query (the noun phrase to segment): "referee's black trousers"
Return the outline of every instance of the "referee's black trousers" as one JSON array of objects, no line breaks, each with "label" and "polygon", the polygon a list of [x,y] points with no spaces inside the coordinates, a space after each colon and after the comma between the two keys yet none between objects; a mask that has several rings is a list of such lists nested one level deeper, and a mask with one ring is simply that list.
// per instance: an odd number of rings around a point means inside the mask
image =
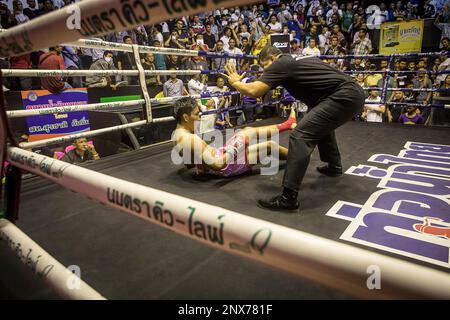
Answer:
[{"label": "referee's black trousers", "polygon": [[332,165],[341,166],[341,159],[338,147],[336,142],[334,130],[349,120],[362,111],[364,105],[365,95],[361,87],[355,83],[345,83],[338,88],[332,95],[323,100],[311,109],[298,123],[296,128],[291,131],[289,142],[289,149],[286,167],[283,180],[283,186],[295,191],[299,191],[300,186],[305,174],[310,160],[310,156],[317,144],[321,161],[329,163]]}]

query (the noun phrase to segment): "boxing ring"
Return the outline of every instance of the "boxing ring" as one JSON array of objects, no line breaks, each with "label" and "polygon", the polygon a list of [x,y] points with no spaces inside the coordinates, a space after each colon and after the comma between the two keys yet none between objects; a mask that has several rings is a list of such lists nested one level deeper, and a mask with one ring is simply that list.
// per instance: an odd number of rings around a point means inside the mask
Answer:
[{"label": "boxing ring", "polygon": [[[24,184],[20,203],[21,215],[17,224],[67,265],[78,265],[82,272],[82,290],[68,288],[67,279],[73,275],[5,219],[1,220],[1,239],[17,252],[17,243],[49,259],[40,265],[55,267],[38,271],[46,283],[65,298],[79,299],[124,298],[181,299],[256,299],[344,298],[349,296],[367,298],[450,298],[450,275],[445,265],[436,266],[360,244],[355,245],[339,240],[345,223],[324,215],[347,190],[346,201],[363,202],[377,189],[372,182],[376,174],[369,170],[365,172],[369,178],[362,181],[355,173],[336,180],[320,177],[312,170],[319,161],[314,153],[301,193],[301,215],[283,215],[256,208],[255,200],[263,194],[270,194],[281,186],[282,172],[270,177],[255,173],[232,179],[195,180],[185,171],[172,163],[170,156],[172,146],[168,143],[129,153],[121,154],[86,165],[75,166],[22,149],[62,143],[81,137],[93,137],[105,132],[160,122],[174,121],[170,117],[153,119],[151,106],[159,101],[148,96],[145,85],[141,85],[144,98],[138,101],[101,104],[44,110],[2,111],[1,153],[11,165],[37,175],[29,185]],[[30,116],[47,113],[105,109],[142,105],[144,120],[127,125],[34,142],[16,144],[8,124],[8,117]],[[349,123],[336,131],[345,164],[363,164],[372,154],[397,153],[413,142],[433,144],[445,160],[450,152],[443,151],[450,138],[448,128],[421,128]],[[204,73],[198,70],[176,71],[146,71],[139,67],[139,52],[149,50],[163,54],[173,54],[174,50],[164,50],[96,43],[103,48],[133,50],[139,71],[105,71],[100,74],[138,76],[143,84],[146,75]],[[32,70],[2,70],[2,76],[71,76],[90,75],[90,71]],[[370,290],[367,283],[373,265],[382,271],[382,290]],[[39,21],[25,25],[30,30],[27,39],[41,40]],[[75,34],[66,37],[58,35],[56,39],[42,39],[42,46],[76,40]],[[9,190],[12,207],[17,209],[18,200],[13,191],[19,190],[20,176]],[[450,178],[448,164],[442,159],[438,175],[442,181]],[[20,28],[0,34],[0,39],[10,39],[22,33]],[[46,25],[56,24],[58,15],[56,11]],[[281,145],[287,145],[288,134],[280,135]],[[195,56],[200,53],[183,50],[176,53]],[[24,254],[18,254],[25,265],[30,264]],[[85,1],[81,5],[95,7],[94,1]],[[77,45],[91,45],[95,43],[81,40]],[[441,200],[448,203],[448,194],[443,194]],[[163,99],[169,103],[180,97]],[[29,44],[26,50],[39,49]],[[231,7],[236,1],[230,1],[225,4]],[[273,124],[273,119],[260,124]],[[103,294],[97,293],[88,283]],[[248,57],[227,55],[236,58]],[[398,140],[390,139],[395,134]],[[166,19],[164,14],[158,21]]]}]

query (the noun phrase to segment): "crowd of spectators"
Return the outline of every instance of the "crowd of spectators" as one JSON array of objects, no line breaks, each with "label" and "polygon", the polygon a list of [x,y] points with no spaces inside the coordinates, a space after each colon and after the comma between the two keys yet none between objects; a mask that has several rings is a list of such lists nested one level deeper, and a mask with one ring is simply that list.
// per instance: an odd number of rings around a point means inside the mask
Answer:
[{"label": "crowd of spectators", "polygon": [[[304,55],[324,55],[337,57],[324,60],[338,69],[355,71],[392,69],[418,71],[422,73],[388,77],[390,87],[434,88],[447,86],[448,77],[427,74],[426,71],[449,70],[450,61],[446,55],[411,59],[399,59],[389,66],[387,60],[343,59],[338,57],[347,54],[363,55],[378,52],[373,41],[374,32],[384,22],[425,18],[434,19],[436,27],[443,31],[439,50],[450,51],[450,30],[448,21],[450,14],[450,2],[441,0],[386,1],[375,5],[367,5],[365,1],[293,0],[281,2],[275,6],[264,4],[226,9],[222,8],[192,16],[162,22],[156,25],[142,25],[128,31],[113,33],[93,39],[117,42],[213,52],[257,55],[270,41],[271,36],[278,34],[289,35],[291,54]],[[41,51],[1,60],[1,66],[16,69],[53,69],[128,70],[137,68],[133,53],[57,46]],[[222,70],[226,63],[232,63],[242,70],[254,69],[259,63],[256,59],[248,59],[190,57],[156,54],[146,54],[141,57],[144,68],[150,70],[175,70],[179,69]],[[60,77],[45,78],[39,83],[33,82],[31,78],[13,78],[3,85],[12,90],[27,90],[41,87],[55,93],[71,87],[113,87],[138,84],[138,77],[101,77],[93,75],[89,77],[64,79]],[[20,24],[77,1],[69,0],[14,0],[0,3],[0,26],[5,29]],[[161,76],[153,76],[146,79],[148,86],[160,86],[164,96],[196,94],[214,87],[219,88],[216,82],[223,82],[224,78]],[[424,92],[419,94],[399,91],[388,95],[389,101],[405,101],[426,104],[431,102],[433,94]],[[374,112],[382,113],[386,121],[399,121],[395,107],[380,106],[377,110],[368,107],[360,118],[369,121],[384,118],[372,116]],[[365,87],[384,86],[383,74],[372,74],[354,73],[355,80]],[[379,99],[379,92],[367,92],[370,100]],[[220,106],[228,104],[223,99],[213,104]]]}]

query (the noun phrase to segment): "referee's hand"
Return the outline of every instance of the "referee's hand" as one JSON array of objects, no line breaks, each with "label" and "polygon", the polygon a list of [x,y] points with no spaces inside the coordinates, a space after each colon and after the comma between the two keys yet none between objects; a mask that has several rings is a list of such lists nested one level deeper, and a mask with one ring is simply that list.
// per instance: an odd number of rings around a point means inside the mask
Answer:
[{"label": "referee's hand", "polygon": [[228,81],[230,85],[232,85],[236,82],[240,82],[245,76],[245,74],[239,75],[237,72],[235,65],[231,63],[227,63],[225,66],[225,70],[227,74],[220,73],[228,80]]}]

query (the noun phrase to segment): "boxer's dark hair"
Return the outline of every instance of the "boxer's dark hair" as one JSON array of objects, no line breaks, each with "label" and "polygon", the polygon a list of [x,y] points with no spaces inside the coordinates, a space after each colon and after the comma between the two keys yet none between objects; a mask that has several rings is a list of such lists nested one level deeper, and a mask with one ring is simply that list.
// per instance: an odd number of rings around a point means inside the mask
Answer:
[{"label": "boxer's dark hair", "polygon": [[173,115],[179,125],[182,121],[184,113],[190,115],[194,109],[199,106],[198,105],[197,100],[191,97],[183,97],[175,102],[174,107],[174,113]]}]

